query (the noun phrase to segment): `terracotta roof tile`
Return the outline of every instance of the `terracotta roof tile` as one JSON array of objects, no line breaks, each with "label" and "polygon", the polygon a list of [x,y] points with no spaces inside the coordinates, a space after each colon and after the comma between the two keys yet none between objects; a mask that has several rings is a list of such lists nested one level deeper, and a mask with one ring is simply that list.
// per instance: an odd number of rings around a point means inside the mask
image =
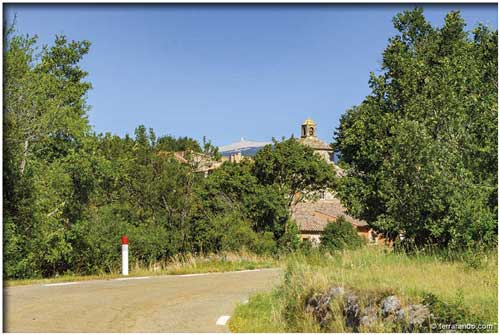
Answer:
[{"label": "terracotta roof tile", "polygon": [[321,200],[314,202],[307,202],[296,205],[292,217],[297,222],[300,231],[309,231],[322,232],[329,221],[333,221],[338,217],[343,216],[356,227],[363,227],[367,226],[367,222],[356,219],[346,214],[346,210],[337,198],[332,200]]},{"label": "terracotta roof tile", "polygon": [[313,149],[317,149],[333,151],[330,145],[323,141],[315,137],[310,136],[308,137],[298,139],[298,142],[304,145],[312,147]]}]

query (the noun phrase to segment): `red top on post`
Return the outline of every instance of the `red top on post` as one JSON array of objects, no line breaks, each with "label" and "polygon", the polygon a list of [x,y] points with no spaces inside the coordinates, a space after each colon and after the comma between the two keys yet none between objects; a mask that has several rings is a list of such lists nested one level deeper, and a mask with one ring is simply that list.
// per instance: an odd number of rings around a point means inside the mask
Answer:
[{"label": "red top on post", "polygon": [[124,244],[128,244],[128,237],[125,235],[124,235],[121,237],[121,241],[122,245]]}]

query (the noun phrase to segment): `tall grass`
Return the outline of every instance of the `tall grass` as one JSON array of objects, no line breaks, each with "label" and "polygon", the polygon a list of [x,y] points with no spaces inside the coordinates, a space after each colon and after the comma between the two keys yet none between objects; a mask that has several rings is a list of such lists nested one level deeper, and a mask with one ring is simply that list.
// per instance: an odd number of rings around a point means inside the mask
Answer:
[{"label": "tall grass", "polygon": [[[275,257],[258,255],[245,251],[238,252],[230,252],[218,254],[202,255],[193,255],[191,254],[179,255],[159,261],[147,263],[136,262],[130,266],[129,276],[171,275],[197,273],[222,272],[275,267],[279,266],[280,262]],[[9,280],[4,282],[4,286],[13,286],[34,284],[89,280],[104,279],[113,279],[121,276],[121,270],[118,268],[114,268],[109,272],[85,276],[68,274],[51,278],[37,279]]]},{"label": "tall grass", "polygon": [[[459,304],[484,321],[496,325],[498,304],[498,273],[497,255],[495,251],[472,255],[467,253],[451,255],[441,252],[416,253],[411,255],[394,252],[387,248],[379,247],[366,247],[361,249],[336,253],[332,255],[313,252],[309,255],[295,254],[288,258],[281,285],[271,293],[258,295],[251,299],[249,303],[238,307],[230,323],[231,330],[237,332],[249,332],[260,331],[315,332],[319,330],[317,326],[304,311],[306,299],[314,292],[323,292],[329,287],[336,285],[352,288],[360,291],[385,294],[394,294],[402,299],[403,304],[418,303],[429,293],[434,295],[442,301],[452,304]],[[329,331],[341,332],[346,331],[340,323]]]},{"label": "tall grass", "polygon": [[145,264],[137,262],[132,268],[132,272],[137,275],[144,274],[183,274],[192,273],[215,272],[235,271],[259,268],[267,268],[279,265],[277,260],[270,256],[257,255],[246,251],[230,252],[218,254],[200,255],[185,254],[176,256],[160,261]]}]

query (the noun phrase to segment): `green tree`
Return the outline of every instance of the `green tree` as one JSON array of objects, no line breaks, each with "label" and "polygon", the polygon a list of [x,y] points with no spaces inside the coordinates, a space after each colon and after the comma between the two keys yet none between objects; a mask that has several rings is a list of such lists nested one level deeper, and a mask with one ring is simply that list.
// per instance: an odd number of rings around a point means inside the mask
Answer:
[{"label": "green tree", "polygon": [[333,167],[323,160],[320,156],[315,154],[312,148],[300,144],[294,137],[280,142],[273,139],[273,145],[267,145],[255,155],[254,160],[253,173],[262,185],[273,185],[285,200],[290,213],[293,209],[295,205],[308,199],[314,199],[318,197],[318,192],[332,188],[335,177],[335,173]]},{"label": "green tree", "polygon": [[235,212],[240,213],[240,216],[252,222],[252,228],[257,232],[272,232],[277,239],[283,234],[284,223],[288,220],[288,213],[286,201],[275,185],[263,185],[253,173],[253,163],[249,160],[244,160],[239,164],[226,162],[206,179],[202,189],[199,190],[204,202],[204,207],[209,216],[217,216],[226,213]]},{"label": "green tree", "polygon": [[79,62],[89,49],[90,43],[86,41],[81,42],[69,41],[63,36],[57,36],[53,45],[37,49],[37,37],[15,35],[12,27],[5,38],[6,46],[4,53],[5,60],[4,103],[4,175],[4,220],[9,223],[4,237],[5,263],[4,273],[11,277],[31,275],[48,275],[66,269],[72,248],[67,239],[67,232],[79,210],[78,203],[85,203],[92,184],[74,169],[76,165],[83,162],[87,136],[90,129],[86,116],[86,93],[92,87],[85,79],[87,73],[79,67]]},{"label": "green tree", "polygon": [[349,110],[342,117],[334,139],[334,146],[340,153],[340,159],[347,167],[347,176],[341,180],[339,191],[341,198],[353,215],[366,220],[375,228],[393,238],[402,233],[406,236],[405,243],[420,245],[435,244],[441,246],[473,245],[479,242],[496,243],[497,161],[497,32],[480,25],[469,34],[465,29],[465,24],[458,12],[449,12],[442,28],[434,28],[426,20],[420,8],[397,15],[392,22],[399,33],[391,39],[383,54],[382,75],[371,74],[370,85],[372,92],[360,105]]}]

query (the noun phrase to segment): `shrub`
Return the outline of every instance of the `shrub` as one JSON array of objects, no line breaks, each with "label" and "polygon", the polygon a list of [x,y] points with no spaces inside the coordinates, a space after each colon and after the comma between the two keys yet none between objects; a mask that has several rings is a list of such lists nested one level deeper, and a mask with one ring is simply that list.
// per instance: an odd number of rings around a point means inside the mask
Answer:
[{"label": "shrub", "polygon": [[254,244],[255,238],[255,233],[251,228],[250,224],[246,221],[237,213],[230,213],[232,214],[218,216],[212,219],[212,223],[218,233],[220,241],[220,251],[238,251],[245,247],[247,249]]},{"label": "shrub", "polygon": [[34,265],[28,257],[23,257],[23,254],[26,253],[27,246],[25,240],[22,235],[17,232],[17,228],[11,217],[7,216],[4,219],[4,238],[3,243],[4,261],[3,274],[5,278],[21,278],[35,276]]},{"label": "shrub", "polygon": [[277,244],[274,238],[274,234],[271,232],[263,232],[265,233],[256,234],[256,240],[255,240],[253,245],[250,249],[254,252],[258,254],[264,254],[269,255],[275,253],[277,246]]},{"label": "shrub", "polygon": [[91,219],[78,221],[72,228],[70,235],[70,240],[74,251],[72,255],[72,269],[75,273],[82,274],[91,274],[107,272],[111,272],[114,270],[119,269],[121,256],[120,249],[120,236],[124,234],[127,225],[124,221],[112,223],[103,218],[98,220]]},{"label": "shrub", "polygon": [[[486,325],[488,322],[480,318],[469,310],[465,305],[463,301],[463,297],[459,297],[456,302],[444,302],[435,295],[431,293],[426,293],[422,302],[429,307],[432,316],[432,321],[434,324],[455,326],[472,325],[476,326],[482,324]],[[474,332],[482,332],[482,329],[472,328],[468,328],[466,329],[456,329],[453,331]]]},{"label": "shrub", "polygon": [[181,247],[181,240],[179,234],[175,234],[175,232],[169,231],[162,226],[153,223],[149,223],[128,229],[129,243],[131,258],[131,260],[136,260],[143,263],[149,263],[170,257],[178,253]]},{"label": "shrub", "polygon": [[314,247],[313,243],[308,239],[304,239],[306,240],[301,241],[300,246],[300,250],[303,254],[308,255],[310,254]]},{"label": "shrub", "polygon": [[363,238],[358,235],[357,232],[350,222],[348,222],[343,216],[338,218],[333,222],[329,222],[326,226],[320,238],[321,242],[321,248],[327,250],[331,251],[347,249],[354,249],[360,247],[364,244]]},{"label": "shrub", "polygon": [[297,225],[294,221],[290,220],[286,223],[287,227],[286,232],[279,238],[278,243],[280,251],[285,252],[292,252],[298,250],[301,242],[299,236],[299,230]]}]

